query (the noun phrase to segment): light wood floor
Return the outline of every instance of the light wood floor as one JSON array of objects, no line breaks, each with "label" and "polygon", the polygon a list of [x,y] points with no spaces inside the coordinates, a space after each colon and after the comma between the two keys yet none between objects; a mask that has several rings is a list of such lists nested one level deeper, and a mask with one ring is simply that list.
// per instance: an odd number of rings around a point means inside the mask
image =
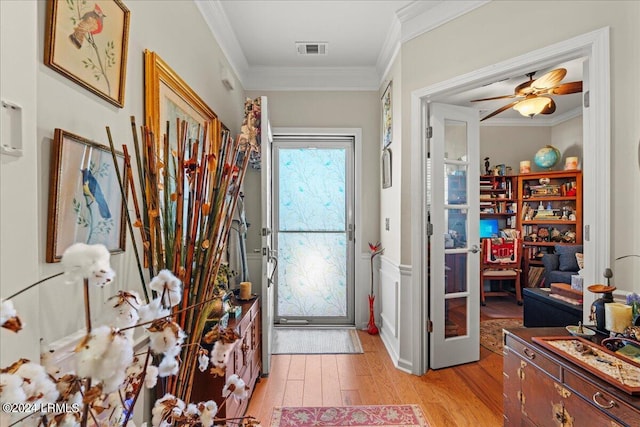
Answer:
[{"label": "light wood floor", "polygon": [[470,426],[502,426],[502,356],[481,347],[481,361],[456,367],[429,372],[421,377],[399,371],[394,366],[379,336],[371,336],[363,331],[358,331],[365,354],[335,355],[272,355],[272,369],[268,378],[262,378],[257,385],[247,411],[247,415],[252,415],[261,420],[263,426],[269,426],[273,408],[279,406],[335,406],[375,404],[420,404],[431,427]]}]

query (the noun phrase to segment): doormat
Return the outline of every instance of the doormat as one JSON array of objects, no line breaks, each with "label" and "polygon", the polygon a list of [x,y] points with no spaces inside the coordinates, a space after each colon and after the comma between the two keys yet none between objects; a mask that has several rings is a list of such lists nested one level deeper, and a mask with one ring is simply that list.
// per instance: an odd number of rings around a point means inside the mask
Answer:
[{"label": "doormat", "polygon": [[508,328],[522,327],[523,323],[522,319],[492,319],[488,320],[484,320],[480,322],[480,342],[482,346],[495,353],[502,355],[503,353],[503,339],[502,330]]},{"label": "doormat", "polygon": [[356,427],[393,427],[397,426],[412,427],[428,427],[429,425],[419,405],[384,405],[362,406],[330,407],[278,407],[274,408],[270,426],[275,427],[341,427],[345,426]]},{"label": "doormat", "polygon": [[352,328],[328,329],[330,328],[274,328],[273,333],[272,354],[337,354],[364,353],[356,330]]}]

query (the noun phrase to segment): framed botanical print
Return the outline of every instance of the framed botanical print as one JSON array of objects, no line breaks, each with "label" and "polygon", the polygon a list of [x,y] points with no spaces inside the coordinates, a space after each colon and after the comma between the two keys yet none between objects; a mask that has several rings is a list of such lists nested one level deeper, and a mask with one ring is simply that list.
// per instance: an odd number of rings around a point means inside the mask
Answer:
[{"label": "framed botanical print", "polygon": [[169,142],[172,147],[176,147],[176,127],[177,119],[188,121],[188,139],[194,139],[203,140],[204,123],[208,123],[208,130],[207,141],[214,141],[216,151],[220,143],[220,124],[215,113],[155,52],[145,50],[144,54],[145,72],[145,116],[149,127],[160,137],[166,133],[166,124],[169,123]]},{"label": "framed botanical print", "polygon": [[392,140],[392,82],[389,82],[384,92],[381,100],[382,108],[382,115],[381,119],[382,125],[382,148],[385,149],[391,144]]},{"label": "framed botanical print", "polygon": [[76,83],[120,108],[124,106],[125,85],[130,12],[120,0],[96,0],[89,2],[82,0],[49,0],[47,6],[44,58],[45,64]]},{"label": "framed botanical print", "polygon": [[[112,253],[118,253],[125,250],[125,207],[110,148],[61,129],[55,129],[51,161],[46,258],[46,262],[59,262],[64,251],[73,243],[102,244]],[[124,155],[120,152],[115,152],[119,170],[126,174]],[[125,196],[127,193],[127,174],[123,177]]]}]

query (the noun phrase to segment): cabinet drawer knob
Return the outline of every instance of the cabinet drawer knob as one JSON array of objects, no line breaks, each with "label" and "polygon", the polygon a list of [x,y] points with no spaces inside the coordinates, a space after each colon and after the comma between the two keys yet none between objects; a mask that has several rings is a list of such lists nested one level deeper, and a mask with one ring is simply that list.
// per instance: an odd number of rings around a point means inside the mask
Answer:
[{"label": "cabinet drawer knob", "polygon": [[536,355],[535,352],[526,347],[523,350],[524,355],[531,360],[533,360],[534,359]]},{"label": "cabinet drawer knob", "polygon": [[595,404],[599,407],[603,409],[609,409],[614,407],[615,405],[615,401],[611,400],[606,404],[603,404],[598,401],[598,398],[603,397],[602,393],[601,392],[597,392],[593,395],[592,399]]}]

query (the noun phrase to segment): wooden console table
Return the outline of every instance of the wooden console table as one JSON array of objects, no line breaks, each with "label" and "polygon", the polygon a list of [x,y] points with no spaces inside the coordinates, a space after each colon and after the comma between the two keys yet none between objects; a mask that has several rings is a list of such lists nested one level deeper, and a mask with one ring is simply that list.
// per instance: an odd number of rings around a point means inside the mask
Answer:
[{"label": "wooden console table", "polygon": [[[214,376],[208,370],[204,372],[195,371],[191,399],[194,402],[214,400],[219,406],[223,400],[222,391],[227,380],[231,375],[236,374],[243,379],[246,385],[250,387],[250,396],[261,373],[261,321],[260,300],[256,299],[249,302],[233,302],[242,307],[242,315],[238,318],[230,318],[229,325],[241,336],[229,358],[225,376]],[[218,417],[225,418],[242,417],[248,405],[249,398],[240,401],[231,397],[219,411]]]},{"label": "wooden console table", "polygon": [[532,342],[532,337],[541,336],[570,336],[564,328],[516,328],[507,330],[504,339],[503,391],[504,399],[504,425],[508,426],[569,427],[592,426],[640,426],[640,395],[633,396],[600,379],[588,371]]}]

